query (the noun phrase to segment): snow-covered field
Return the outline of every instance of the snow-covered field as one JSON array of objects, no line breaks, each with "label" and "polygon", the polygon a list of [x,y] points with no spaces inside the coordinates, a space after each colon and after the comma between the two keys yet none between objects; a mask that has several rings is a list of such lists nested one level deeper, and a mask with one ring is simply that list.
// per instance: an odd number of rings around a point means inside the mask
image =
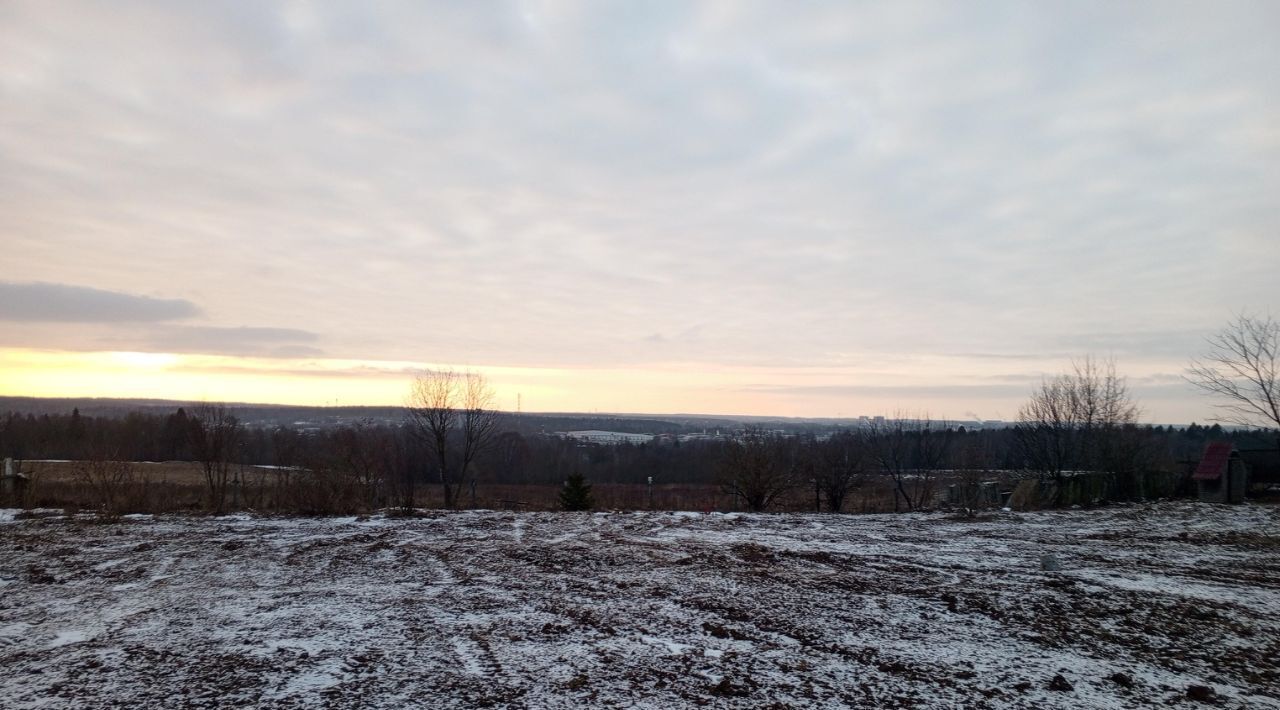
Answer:
[{"label": "snow-covered field", "polygon": [[[683,707],[1135,707],[1153,704],[1197,704],[1191,686],[1212,687],[1211,701],[1227,707],[1280,708],[1280,509],[1253,505],[1226,507],[1176,503],[1100,510],[1013,514],[966,522],[939,515],[861,516],[662,513],[459,513],[416,519],[133,518],[114,524],[62,519],[14,520],[14,511],[0,511],[0,707]],[[1041,571],[1043,555],[1054,555],[1062,571]]]}]

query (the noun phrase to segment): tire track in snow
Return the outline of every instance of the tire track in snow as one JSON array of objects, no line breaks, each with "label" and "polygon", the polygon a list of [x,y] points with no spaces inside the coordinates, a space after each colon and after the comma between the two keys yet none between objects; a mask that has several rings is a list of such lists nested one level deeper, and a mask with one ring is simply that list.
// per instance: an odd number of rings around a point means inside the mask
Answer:
[{"label": "tire track in snow", "polygon": [[482,659],[481,650],[475,642],[467,636],[462,634],[455,634],[451,639],[454,650],[462,665],[462,669],[467,675],[480,676],[486,675],[486,669]]},{"label": "tire track in snow", "polygon": [[[484,677],[496,684],[500,684],[505,671],[488,645],[480,635],[480,631],[472,628],[465,622],[446,622],[437,627],[437,631],[447,637],[447,644],[460,664],[459,669],[462,674],[475,677]],[[435,552],[423,549],[424,554],[437,578],[431,584],[435,587],[459,587],[463,584],[454,573],[447,558]],[[439,595],[433,596],[418,613],[423,617],[443,620],[452,615],[445,607],[462,601],[442,590]]]}]

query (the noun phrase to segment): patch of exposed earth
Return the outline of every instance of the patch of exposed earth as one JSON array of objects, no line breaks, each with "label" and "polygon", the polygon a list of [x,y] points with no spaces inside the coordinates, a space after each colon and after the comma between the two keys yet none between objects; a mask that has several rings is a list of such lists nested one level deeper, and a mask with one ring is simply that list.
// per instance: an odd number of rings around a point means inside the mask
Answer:
[{"label": "patch of exposed earth", "polygon": [[[1097,510],[998,515],[970,522],[936,515],[867,516],[626,513],[581,514],[468,512],[413,519],[326,519],[138,517],[111,524],[63,517],[15,521],[13,511],[0,512],[0,700],[5,707],[568,707],[624,705],[630,707],[1138,707],[1161,704],[1280,709],[1280,511],[1272,507],[1169,503]],[[1061,571],[1041,571],[1045,554],[1060,563]]]}]

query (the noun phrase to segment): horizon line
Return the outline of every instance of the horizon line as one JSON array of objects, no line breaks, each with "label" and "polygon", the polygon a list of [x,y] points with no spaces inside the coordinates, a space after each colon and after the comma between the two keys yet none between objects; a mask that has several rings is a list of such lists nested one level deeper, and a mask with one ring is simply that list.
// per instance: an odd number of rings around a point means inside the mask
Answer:
[{"label": "horizon line", "polygon": [[[894,417],[882,414],[840,417],[702,413],[684,412],[554,411],[518,411],[495,409],[498,413],[507,415],[613,417],[655,418],[666,417],[782,421],[810,421],[853,422],[881,417],[887,420],[903,419],[909,421],[918,419]],[[269,402],[241,402],[206,400],[192,400],[157,398],[85,397],[52,397],[0,394],[0,399],[23,399],[49,402],[85,400],[97,402],[169,404],[178,406],[206,404],[222,404],[228,407],[259,408],[355,409],[408,409],[404,404],[296,404]],[[1211,426],[1216,423],[1226,429],[1254,430],[1255,428],[1213,420],[1206,420],[1207,424],[1196,422],[1146,422],[1138,426],[1188,427],[1192,425]],[[1017,424],[1017,420],[989,419],[963,419],[939,418],[930,420],[940,423],[997,423],[1009,427]],[[1256,428],[1263,431],[1267,428]]]}]

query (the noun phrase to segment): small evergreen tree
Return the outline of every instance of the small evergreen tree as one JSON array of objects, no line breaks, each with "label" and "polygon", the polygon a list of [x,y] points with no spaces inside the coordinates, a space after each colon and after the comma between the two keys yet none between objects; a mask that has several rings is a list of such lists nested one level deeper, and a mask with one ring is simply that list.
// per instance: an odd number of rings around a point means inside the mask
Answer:
[{"label": "small evergreen tree", "polygon": [[583,511],[592,509],[594,504],[592,496],[591,485],[587,483],[584,476],[578,472],[574,472],[568,478],[559,496],[561,506],[564,511]]}]

